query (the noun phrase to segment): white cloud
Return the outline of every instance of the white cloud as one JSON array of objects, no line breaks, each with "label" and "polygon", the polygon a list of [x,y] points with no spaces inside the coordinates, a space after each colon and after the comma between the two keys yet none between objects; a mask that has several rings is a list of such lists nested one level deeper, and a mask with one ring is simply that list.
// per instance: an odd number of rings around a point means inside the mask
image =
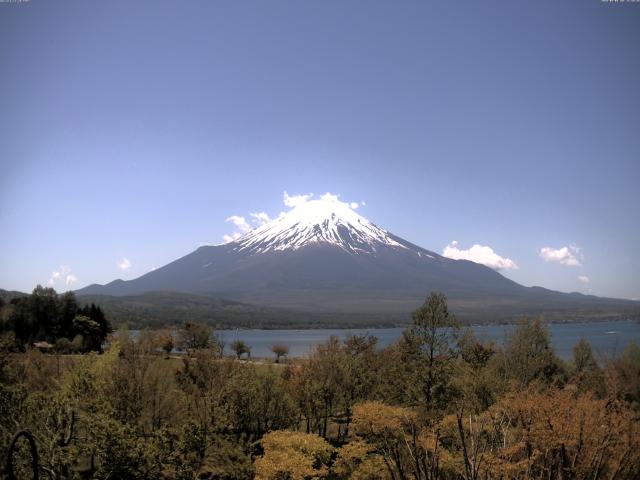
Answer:
[{"label": "white cloud", "polygon": [[242,236],[242,234],[238,232],[234,232],[234,233],[230,235],[228,234],[223,235],[223,239],[225,243],[228,243],[233,241],[236,240]]},{"label": "white cloud", "polygon": [[246,221],[245,217],[236,215],[232,215],[226,219],[226,222],[232,222],[237,229],[231,234],[227,234],[223,235],[223,239],[226,244],[241,237],[245,233],[249,232],[252,228],[250,224]]},{"label": "white cloud", "polygon": [[588,276],[584,275],[581,275],[577,277],[580,282],[585,283],[585,284],[590,282],[590,278]]},{"label": "white cloud", "polygon": [[119,261],[118,260],[117,265],[120,270],[127,271],[131,269],[132,265],[129,259],[125,257],[124,257]]},{"label": "white cloud", "polygon": [[[307,194],[290,196],[286,191],[283,194],[283,201],[285,205],[289,207],[294,208],[305,203],[313,198],[315,196],[312,194]],[[326,201],[330,201],[341,202],[339,198],[341,196],[338,194],[333,194],[328,192],[318,197],[321,200]],[[352,209],[357,209],[360,205],[364,206],[367,204],[363,201],[359,203],[357,202],[343,202],[347,205]]]},{"label": "white cloud", "polygon": [[263,212],[254,212],[256,213],[252,213],[248,214],[252,217],[254,223],[258,224],[260,226],[271,221],[271,219],[267,213]]},{"label": "white cloud", "polygon": [[65,286],[69,287],[76,283],[78,279],[72,272],[72,268],[67,265],[60,265],[58,269],[52,272],[50,277],[47,282],[47,286],[54,288],[59,285],[60,282],[63,282]]},{"label": "white cloud", "polygon": [[60,271],[53,271],[47,283],[49,286],[53,286],[58,279],[59,279],[61,275]]},{"label": "white cloud", "polygon": [[288,193],[284,190],[283,197],[283,201],[285,205],[292,208],[305,203],[314,196],[312,194],[296,195],[292,196],[288,195]]},{"label": "white cloud", "polygon": [[552,262],[559,263],[566,266],[582,266],[581,261],[583,257],[578,247],[571,245],[555,249],[551,247],[544,247],[539,250],[539,256],[547,262]]},{"label": "white cloud", "polygon": [[329,192],[328,192],[320,196],[320,200],[327,201],[338,202],[339,200],[339,194],[332,194]]},{"label": "white cloud", "polygon": [[245,233],[251,230],[252,228],[249,224],[245,219],[244,217],[235,215],[232,215],[225,220],[228,222],[232,222],[241,233]]},{"label": "white cloud", "polygon": [[442,255],[448,258],[459,260],[459,259],[468,260],[485,265],[495,270],[514,269],[518,268],[517,264],[511,259],[498,255],[491,247],[475,244],[470,248],[466,250],[459,249],[457,241],[453,241],[443,249]]},{"label": "white cloud", "polygon": [[[225,220],[232,223],[237,228],[233,233],[223,235],[224,243],[228,243],[238,239],[244,234],[252,230],[252,226],[245,217],[237,215],[232,215]],[[287,191],[283,191],[283,204],[291,209],[303,205],[311,200],[315,196],[311,193],[298,195],[289,195]],[[328,192],[316,198],[325,201],[342,203],[350,208],[354,210],[361,206],[367,205],[364,201],[359,202],[340,202],[339,195]],[[260,212],[250,212],[249,216],[252,223],[257,226],[261,226],[273,220],[266,212]],[[280,218],[288,212],[280,212],[279,216]]]}]

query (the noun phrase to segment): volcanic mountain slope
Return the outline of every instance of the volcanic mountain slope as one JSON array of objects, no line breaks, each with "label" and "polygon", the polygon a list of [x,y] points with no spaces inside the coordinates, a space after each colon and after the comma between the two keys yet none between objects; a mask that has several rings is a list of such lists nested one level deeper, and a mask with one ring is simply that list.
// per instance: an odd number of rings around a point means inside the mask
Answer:
[{"label": "volcanic mountain slope", "polygon": [[117,280],[106,285],[91,285],[78,291],[78,295],[104,295],[117,296],[136,295],[152,291],[169,291],[211,296],[259,305],[313,312],[404,314],[416,308],[430,291],[444,292],[457,313],[470,319],[505,319],[524,313],[591,311],[596,316],[615,316],[639,309],[639,303],[556,292],[536,287],[530,288],[519,285],[487,267],[470,261],[448,259],[402,239],[368,221],[347,204],[328,194],[319,199],[307,201],[234,241],[221,245],[203,247],[163,267],[130,281]]}]

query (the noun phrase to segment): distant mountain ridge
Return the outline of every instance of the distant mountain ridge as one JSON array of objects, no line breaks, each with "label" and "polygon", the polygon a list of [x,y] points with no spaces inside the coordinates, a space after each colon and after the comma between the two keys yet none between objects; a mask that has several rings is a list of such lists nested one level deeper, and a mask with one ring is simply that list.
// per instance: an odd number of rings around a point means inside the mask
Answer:
[{"label": "distant mountain ridge", "polygon": [[236,240],[222,245],[204,246],[177,260],[133,280],[116,280],[105,285],[91,285],[77,291],[78,295],[132,296],[154,291],[175,292],[228,299],[249,304],[308,313],[405,316],[417,307],[431,290],[443,292],[448,296],[452,310],[468,321],[505,321],[524,314],[541,314],[585,318],[602,318],[636,315],[640,310],[640,302],[557,292],[538,287],[524,287],[483,265],[464,260],[453,260],[415,245],[375,225],[334,196],[305,202],[270,222],[250,231]]}]

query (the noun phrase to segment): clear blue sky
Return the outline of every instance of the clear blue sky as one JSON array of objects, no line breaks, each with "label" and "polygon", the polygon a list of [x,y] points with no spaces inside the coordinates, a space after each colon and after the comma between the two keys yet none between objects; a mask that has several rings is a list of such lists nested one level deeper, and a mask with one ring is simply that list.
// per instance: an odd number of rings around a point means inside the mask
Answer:
[{"label": "clear blue sky", "polygon": [[[283,209],[283,190],[293,194],[334,192],[346,201],[366,201],[358,211],[377,224],[417,244],[440,253],[456,239],[455,249],[465,250],[478,243],[519,266],[502,273],[523,284],[627,298],[640,298],[640,3],[604,3],[599,0],[553,1],[358,2],[354,1],[65,1],[31,0],[25,3],[0,3],[0,288],[28,291],[51,278],[58,290],[65,290],[65,278],[74,289],[95,282],[133,278],[188,253],[203,243],[219,243],[234,227],[225,218],[263,210],[273,216]],[[548,246],[563,263],[543,260],[540,250]]]}]

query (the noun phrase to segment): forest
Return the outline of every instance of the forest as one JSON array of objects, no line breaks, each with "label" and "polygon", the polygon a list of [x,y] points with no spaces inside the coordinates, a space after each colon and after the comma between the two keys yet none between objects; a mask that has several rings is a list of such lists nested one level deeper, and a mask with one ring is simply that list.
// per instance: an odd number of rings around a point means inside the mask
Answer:
[{"label": "forest", "polygon": [[37,344],[40,349],[51,349],[61,353],[83,353],[91,351],[102,351],[102,346],[108,334],[112,332],[111,324],[100,307],[93,303],[80,306],[73,292],[67,292],[60,295],[52,288],[46,288],[38,285],[30,295],[16,295],[6,299],[0,296],[0,334],[4,334],[6,348],[23,351],[26,346]]},{"label": "forest", "polygon": [[[640,472],[640,348],[632,342],[618,357],[599,358],[585,340],[577,344],[568,362],[555,356],[543,318],[523,319],[502,344],[487,343],[457,323],[442,294],[432,293],[414,314],[400,341],[381,349],[373,336],[352,336],[343,341],[333,337],[303,358],[288,359],[286,345],[274,345],[274,359],[249,360],[243,354],[250,345],[234,345],[237,355],[223,356],[223,346],[209,326],[187,321],[176,337],[168,330],[148,330],[134,336],[123,330],[107,338],[107,348],[75,339],[86,319],[100,327],[96,306],[70,308],[68,316],[63,315],[64,296],[46,304],[4,305],[1,314],[3,330],[0,345],[0,455],[8,459],[1,468],[7,478],[33,478],[33,460],[28,440],[33,439],[37,452],[37,478],[64,479],[360,479],[421,480],[444,479],[636,479]],[[77,349],[31,347],[30,341],[43,338],[55,345],[60,337],[76,343]],[[19,330],[17,321],[19,309],[27,319],[40,312],[38,328]],[[177,344],[186,351],[179,356],[172,350]],[[43,315],[50,307],[57,314]]]}]

